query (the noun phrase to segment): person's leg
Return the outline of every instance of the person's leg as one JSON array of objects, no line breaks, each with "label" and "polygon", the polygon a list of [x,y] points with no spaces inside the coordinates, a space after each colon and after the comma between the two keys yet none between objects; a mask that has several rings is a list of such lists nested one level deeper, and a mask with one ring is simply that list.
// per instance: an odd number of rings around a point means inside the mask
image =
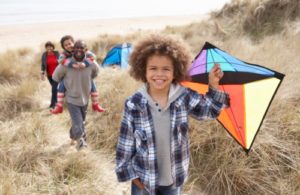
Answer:
[{"label": "person's leg", "polygon": [[131,187],[131,195],[149,195],[149,194],[146,190],[142,189],[141,189],[132,182]]},{"label": "person's leg", "polygon": [[80,139],[78,140],[77,141],[77,147],[76,145],[77,150],[80,150],[86,147],[87,147],[87,143],[86,142],[87,140],[85,128],[85,122],[87,111],[87,104],[86,106],[82,106],[80,112],[81,110],[82,119],[83,123],[82,121],[83,133]]},{"label": "person's leg", "polygon": [[[83,132],[84,132],[82,136],[82,138],[86,141],[87,141],[85,129],[85,122],[87,113],[87,109],[88,105],[84,106],[83,106],[80,112],[81,112],[82,116],[83,124]],[[76,141],[76,140],[72,138],[71,134],[70,132],[70,138],[71,140],[70,145],[75,145]],[[71,132],[71,130],[69,131]]]},{"label": "person's leg", "polygon": [[72,126],[70,130],[70,138],[77,141],[77,146],[75,147],[79,150],[87,146],[87,145],[84,138],[85,132],[84,124],[83,123],[83,119],[85,118],[85,114],[84,114],[87,107],[88,106],[78,106],[68,103],[68,108],[69,112],[72,122]]},{"label": "person's leg", "polygon": [[106,110],[100,106],[98,100],[99,96],[97,91],[96,88],[95,83],[92,81],[91,93],[92,107],[93,110],[99,112],[103,112]]},{"label": "person's leg", "polygon": [[53,81],[52,86],[52,94],[53,108],[54,108],[57,102],[57,91],[58,83],[56,81],[52,80]]},{"label": "person's leg", "polygon": [[160,186],[159,185],[157,194],[160,195],[181,195],[181,189],[182,188],[178,187],[172,185],[170,186]]},{"label": "person's leg", "polygon": [[49,82],[51,86],[51,102],[49,107],[52,108],[54,108],[57,101],[57,94],[56,96],[57,90],[57,82],[53,80],[51,76],[47,76]]},{"label": "person's leg", "polygon": [[63,105],[65,93],[66,90],[64,85],[63,80],[61,81],[60,82],[57,87],[57,102],[54,109],[52,110],[51,111],[52,114],[58,114],[63,112]]},{"label": "person's leg", "polygon": [[81,109],[82,118],[83,122],[82,125],[83,123],[83,135],[82,136],[85,141],[87,141],[85,127],[85,123],[87,112],[87,107],[89,106],[85,105],[87,106],[83,106]]}]

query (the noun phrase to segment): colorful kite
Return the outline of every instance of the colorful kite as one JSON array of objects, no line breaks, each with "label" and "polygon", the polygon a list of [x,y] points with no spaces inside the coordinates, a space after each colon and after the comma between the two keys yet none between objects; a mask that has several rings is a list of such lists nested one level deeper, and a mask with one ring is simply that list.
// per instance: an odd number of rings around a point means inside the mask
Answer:
[{"label": "colorful kite", "polygon": [[208,73],[215,63],[219,64],[224,73],[224,75],[220,82],[220,89],[228,93],[230,98],[230,107],[223,110],[218,118],[218,120],[228,132],[243,148],[247,153],[249,152],[260,127],[274,96],[284,77],[283,74],[261,66],[247,63],[232,56],[211,44],[206,42],[199,54],[197,55],[192,64],[189,72],[191,77],[191,81],[182,82],[183,85],[192,89],[202,94],[206,93],[208,89]]}]

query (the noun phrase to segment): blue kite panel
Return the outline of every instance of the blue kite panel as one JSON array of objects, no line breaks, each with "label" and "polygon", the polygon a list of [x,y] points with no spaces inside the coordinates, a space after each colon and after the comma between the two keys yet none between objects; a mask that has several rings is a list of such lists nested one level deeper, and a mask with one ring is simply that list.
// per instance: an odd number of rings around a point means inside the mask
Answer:
[{"label": "blue kite panel", "polygon": [[221,56],[229,63],[230,63],[233,68],[238,72],[246,72],[260,74],[264,75],[268,75],[273,76],[274,74],[274,72],[262,67],[256,65],[248,64],[240,60],[239,60],[225,52],[221,50],[216,48],[215,51],[215,55]]}]

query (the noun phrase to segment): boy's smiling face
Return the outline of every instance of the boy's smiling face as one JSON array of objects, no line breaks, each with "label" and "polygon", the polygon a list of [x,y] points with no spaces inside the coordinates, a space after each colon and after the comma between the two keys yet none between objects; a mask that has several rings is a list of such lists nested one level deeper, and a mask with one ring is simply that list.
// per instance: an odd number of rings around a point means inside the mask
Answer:
[{"label": "boy's smiling face", "polygon": [[174,68],[172,60],[169,57],[160,55],[153,55],[148,58],[146,63],[146,76],[147,82],[149,85],[150,90],[153,92],[155,91],[160,92],[168,92],[169,89],[172,82],[174,78]]},{"label": "boy's smiling face", "polygon": [[73,51],[74,43],[71,39],[68,39],[64,41],[63,44],[64,49],[71,53]]}]

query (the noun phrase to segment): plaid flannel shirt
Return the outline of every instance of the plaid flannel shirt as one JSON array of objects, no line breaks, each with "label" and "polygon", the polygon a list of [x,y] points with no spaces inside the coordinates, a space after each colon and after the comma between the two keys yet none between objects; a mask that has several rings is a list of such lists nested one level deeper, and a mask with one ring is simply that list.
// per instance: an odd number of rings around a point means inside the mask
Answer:
[{"label": "plaid flannel shirt", "polygon": [[[121,125],[119,138],[117,146],[116,157],[116,174],[120,182],[140,178],[141,182],[145,185],[146,190],[155,195],[155,190],[158,185],[158,170],[156,153],[154,126],[149,106],[145,97],[144,98],[139,91],[125,101],[125,108]],[[206,95],[201,95],[194,91],[186,88],[178,98],[170,104],[171,132],[171,168],[174,185],[181,186],[187,178],[189,162],[189,149],[188,126],[188,114],[199,120],[211,118],[216,118],[219,114],[221,109],[228,106],[229,99],[227,93],[210,88]]]}]

